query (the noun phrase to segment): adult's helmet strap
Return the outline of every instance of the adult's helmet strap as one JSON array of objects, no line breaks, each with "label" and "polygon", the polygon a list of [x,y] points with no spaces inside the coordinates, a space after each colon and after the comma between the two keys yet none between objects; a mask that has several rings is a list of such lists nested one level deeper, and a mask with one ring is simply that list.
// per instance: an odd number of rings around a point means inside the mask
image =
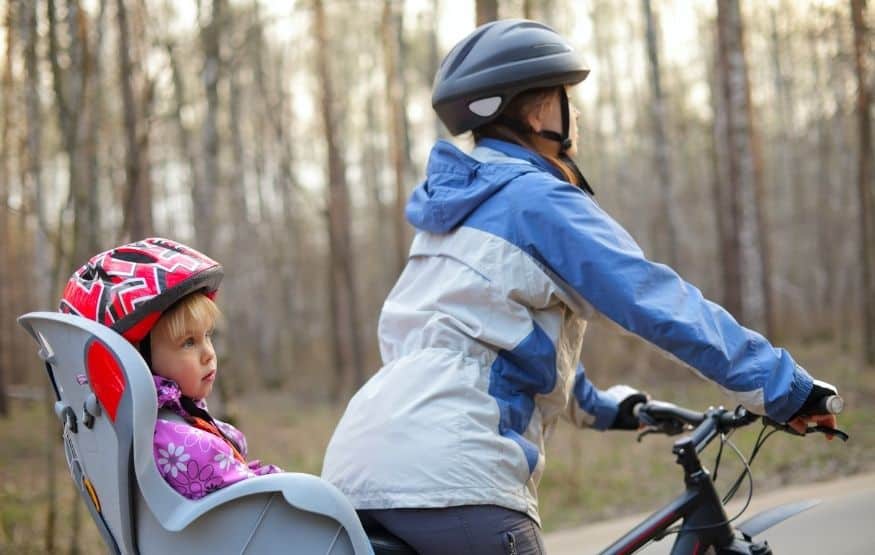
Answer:
[{"label": "adult's helmet strap", "polygon": [[562,124],[562,132],[561,134],[551,130],[546,130],[536,131],[528,124],[517,119],[501,115],[496,119],[496,123],[503,125],[523,134],[534,134],[546,139],[559,143],[560,147],[559,153],[560,157],[564,155],[567,150],[570,149],[573,143],[569,136],[570,122],[569,104],[566,92],[564,87],[560,87],[560,101]]},{"label": "adult's helmet strap", "polygon": [[[568,156],[564,149],[560,151],[558,158],[568,166],[576,176],[578,185],[581,189],[590,195],[595,196],[594,191],[572,158]],[[535,133],[531,127],[524,123],[514,119],[504,117],[495,121],[500,124],[520,133],[526,134]],[[554,132],[542,132],[538,135],[545,133],[551,133],[557,137],[560,135]],[[569,143],[571,139],[566,139]]]},{"label": "adult's helmet strap", "polygon": [[561,116],[562,122],[562,132],[561,134],[548,130],[543,130],[536,133],[542,137],[560,143],[560,157],[564,155],[567,150],[571,148],[572,144],[570,137],[570,112],[569,103],[565,87],[559,87]]}]

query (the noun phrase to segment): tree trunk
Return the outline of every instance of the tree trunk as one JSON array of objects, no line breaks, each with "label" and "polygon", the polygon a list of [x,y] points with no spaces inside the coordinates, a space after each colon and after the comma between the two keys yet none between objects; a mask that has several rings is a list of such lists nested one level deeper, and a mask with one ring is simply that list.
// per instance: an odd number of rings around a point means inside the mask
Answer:
[{"label": "tree trunk", "polygon": [[475,6],[476,14],[476,25],[480,26],[491,21],[497,20],[499,16],[498,11],[498,0],[475,0],[476,8]]},{"label": "tree trunk", "polygon": [[[184,121],[182,114],[187,102],[185,96],[185,84],[183,78],[183,74],[180,69],[175,50],[175,45],[167,42],[166,47],[172,78],[174,98],[173,119],[176,124],[180,155],[184,157],[188,165],[189,171],[189,186],[192,193],[193,202],[197,199],[203,186],[198,158],[194,151],[192,133]],[[199,225],[195,219],[196,240],[199,238],[197,230]],[[196,214],[198,210],[195,206],[192,213]]]},{"label": "tree trunk", "polygon": [[[102,246],[100,241],[101,219],[100,201],[101,195],[99,184],[100,158],[99,154],[100,130],[103,119],[104,87],[103,78],[104,69],[103,62],[103,50],[107,0],[100,0],[95,43],[91,51],[90,61],[94,75],[89,81],[91,103],[87,125],[85,150],[86,168],[85,186],[88,192],[87,213],[88,224],[84,243],[88,256],[98,252]],[[75,263],[79,263],[79,259],[73,259]]]},{"label": "tree trunk", "polygon": [[403,69],[400,63],[400,51],[403,46],[399,41],[402,24],[400,6],[395,0],[384,0],[382,23],[383,48],[386,72],[386,95],[390,129],[389,133],[395,184],[395,213],[393,218],[395,230],[395,262],[396,276],[400,274],[406,264],[409,245],[405,212],[407,193],[408,159],[406,102],[404,102],[404,82]]},{"label": "tree trunk", "polygon": [[[819,206],[813,214],[809,198],[812,188],[808,176],[818,170],[806,171],[806,160],[801,151],[806,142],[794,140],[798,134],[795,130],[795,105],[793,79],[789,77],[784,62],[793,54],[791,36],[781,32],[776,9],[772,7],[769,11],[770,25],[770,51],[773,74],[776,131],[769,139],[778,158],[770,165],[773,172],[763,182],[771,184],[773,200],[767,206],[771,207],[770,218],[776,231],[784,230],[788,237],[796,237],[794,241],[782,244],[781,254],[790,261],[785,264],[781,273],[789,277],[781,281],[790,281],[790,287],[798,286],[803,290],[812,292],[811,314],[815,315],[818,310],[816,290],[823,268],[816,258],[816,241],[800,240],[811,227],[809,223],[824,218],[827,206]],[[774,295],[772,312],[787,317],[793,315],[782,309],[782,302],[785,295]],[[808,319],[811,324],[823,321],[816,317]],[[827,183],[820,182],[818,188],[827,188]],[[793,25],[786,14],[782,14],[782,20],[788,20]],[[816,60],[809,60],[810,65],[816,65]]]},{"label": "tree trunk", "polygon": [[148,236],[153,230],[151,179],[143,173],[140,136],[138,132],[139,114],[133,88],[133,66],[130,56],[130,40],[126,5],[125,0],[116,0],[117,11],[119,70],[119,79],[122,93],[125,139],[125,160],[126,194],[124,210],[124,230],[128,240],[135,240]]},{"label": "tree trunk", "polygon": [[244,146],[244,137],[241,125],[241,106],[243,101],[237,68],[239,64],[233,63],[229,69],[229,129],[231,140],[233,165],[230,195],[233,205],[236,209],[235,217],[242,225],[242,233],[234,235],[234,239],[238,246],[243,247],[242,239],[251,236],[251,229],[246,190],[246,165]]},{"label": "tree trunk", "polygon": [[[40,95],[40,82],[39,63],[37,54],[38,32],[38,0],[22,5],[27,8],[21,19],[22,27],[21,39],[25,46],[24,57],[26,73],[26,88],[25,97],[27,120],[27,186],[33,193],[37,223],[36,236],[34,241],[33,274],[33,282],[38,290],[37,298],[47,297],[50,286],[47,278],[50,272],[47,266],[47,258],[48,246],[46,238],[47,227],[43,202],[42,159],[42,111]],[[55,447],[57,439],[57,427],[52,409],[47,406],[47,412],[51,415],[47,419],[45,461],[46,459],[47,494],[46,520],[43,539],[45,553],[50,554],[55,552],[55,536],[57,524],[57,495],[55,453]],[[47,398],[54,394],[47,382],[44,389]]]},{"label": "tree trunk", "polygon": [[201,76],[207,102],[206,112],[202,132],[202,154],[204,162],[203,180],[197,182],[198,188],[192,190],[192,205],[196,242],[199,248],[208,253],[213,251],[216,214],[215,207],[217,203],[221,178],[219,170],[219,155],[218,114],[220,109],[218,88],[222,70],[219,41],[223,26],[224,0],[212,0],[211,12],[209,21],[201,30],[201,38],[204,60]]},{"label": "tree trunk", "polygon": [[671,169],[670,146],[666,131],[666,104],[662,88],[655,25],[650,0],[641,0],[646,26],[646,42],[650,73],[650,79],[653,98],[650,104],[653,129],[653,139],[654,163],[659,181],[662,210],[661,211],[665,235],[657,252],[666,260],[669,265],[675,267],[678,263],[678,222],[673,191],[673,181]]},{"label": "tree trunk", "polygon": [[[365,337],[376,337],[379,314],[385,294],[397,278],[394,253],[383,247],[392,243],[392,232],[381,188],[380,174],[386,155],[377,134],[368,133],[364,140],[360,162],[364,175],[363,182],[367,195],[367,210],[368,214],[370,243],[372,255],[367,261],[368,287],[369,294],[363,300],[365,319],[363,332]],[[372,90],[368,94],[365,107],[366,129],[373,130],[380,127],[376,106],[379,100],[378,93]],[[377,368],[381,365],[379,355],[367,349],[367,368]]]},{"label": "tree trunk", "polygon": [[[73,222],[71,256],[74,264],[84,262],[89,256],[87,243],[90,224],[88,210],[89,202],[87,185],[84,181],[84,160],[82,147],[85,143],[83,114],[88,109],[84,102],[90,74],[87,29],[87,20],[76,0],[66,1],[67,39],[69,44],[65,53],[61,51],[55,0],[47,0],[47,11],[49,30],[49,56],[58,116],[58,123],[68,163],[69,193],[73,201]],[[62,70],[60,58],[66,54],[70,64]]]},{"label": "tree trunk", "polygon": [[[714,116],[711,151],[714,169],[713,194],[718,236],[718,249],[721,272],[722,304],[731,313],[738,317],[742,314],[742,295],[739,260],[739,246],[737,232],[737,210],[733,200],[731,181],[729,174],[727,155],[728,149],[728,123],[725,99],[722,93],[723,87],[722,75],[720,71],[713,71],[709,79],[712,89],[711,99]],[[715,40],[714,67],[720,67],[719,46]]]},{"label": "tree trunk", "polygon": [[[599,90],[606,89],[606,95],[610,106],[612,133],[605,133],[608,144],[608,150],[611,146],[624,155],[629,152],[630,144],[624,118],[624,108],[622,104],[618,87],[618,65],[614,38],[611,32],[616,26],[612,11],[614,3],[603,0],[597,0],[592,7],[591,18],[594,23],[594,45],[597,58],[605,62],[605,72],[598,72]],[[605,191],[614,193],[619,213],[628,213],[631,202],[628,184],[632,181],[631,164],[611,160],[605,166],[606,175],[612,180],[606,182]],[[646,251],[648,246],[645,242],[646,237],[637,237]],[[605,148],[604,144],[598,148]]]},{"label": "tree trunk", "polygon": [[330,289],[334,338],[339,358],[336,362],[344,378],[335,391],[336,400],[363,384],[362,351],[359,338],[358,307],[353,270],[353,255],[351,246],[349,197],[347,185],[345,164],[335,131],[334,90],[330,71],[328,53],[329,49],[324,10],[321,0],[315,0],[314,4],[317,51],[316,62],[322,96],[322,116],[327,150],[328,168],[327,197],[326,201],[330,247]]},{"label": "tree trunk", "polygon": [[769,265],[764,213],[762,202],[760,170],[752,119],[748,74],[743,45],[743,24],[738,0],[718,0],[718,48],[720,80],[727,124],[726,133],[729,186],[733,198],[734,226],[733,234],[738,238],[738,257],[728,262],[736,266],[741,286],[741,313],[736,315],[746,325],[762,330],[771,335],[774,330],[771,319]]},{"label": "tree trunk", "polygon": [[[270,67],[279,67],[281,71],[270,71],[277,78],[268,84],[265,66],[265,44],[263,30],[259,21],[254,32],[254,50],[255,82],[262,104],[263,117],[273,137],[274,144],[278,151],[278,174],[275,182],[281,205],[280,218],[273,220],[267,231],[270,243],[285,247],[271,249],[273,266],[278,268],[279,284],[279,302],[283,308],[282,313],[293,323],[298,316],[300,303],[296,300],[299,270],[296,265],[303,242],[302,234],[298,233],[297,202],[298,188],[293,171],[295,150],[293,142],[288,138],[293,135],[293,119],[287,111],[294,105],[291,94],[286,90],[282,59],[275,63],[268,57],[267,62]],[[295,333],[290,341],[276,333],[270,341],[263,341],[260,356],[263,362],[269,350],[287,360],[293,360],[303,352],[303,339],[306,333]],[[279,382],[282,378],[277,372],[278,364],[262,365],[265,369],[261,377],[266,381]],[[259,209],[263,214],[268,211],[265,205]]]},{"label": "tree trunk", "polygon": [[834,159],[834,152],[829,126],[830,119],[826,104],[827,93],[829,84],[822,75],[820,54],[817,47],[820,38],[812,27],[806,36],[809,48],[808,56],[811,61],[813,76],[812,98],[816,99],[814,114],[817,122],[815,163],[816,203],[820,217],[816,219],[815,247],[818,264],[814,285],[814,298],[815,306],[824,330],[835,330],[837,326],[835,299],[835,284],[840,278],[836,272],[840,252],[832,246],[832,239],[835,235],[835,227],[839,220],[835,194],[836,184],[835,174],[830,167]]},{"label": "tree trunk", "polygon": [[[438,41],[438,27],[441,15],[441,5],[440,0],[432,0],[432,10],[430,26],[428,30],[429,58],[430,66],[427,75],[426,84],[430,88],[435,75],[436,75],[442,58],[439,48]],[[436,138],[447,138],[449,135],[436,113],[432,112],[434,127],[434,133]]]},{"label": "tree trunk", "polygon": [[872,55],[865,16],[866,0],[851,0],[851,12],[854,35],[854,64],[857,81],[857,117],[859,144],[857,172],[860,239],[860,262],[862,283],[863,335],[864,355],[866,363],[870,365],[875,364],[875,184],[872,167],[872,138],[870,112],[871,106],[871,92],[869,88],[869,65]]},{"label": "tree trunk", "polygon": [[5,63],[2,79],[2,103],[0,110],[2,131],[0,131],[0,243],[3,247],[0,253],[0,367],[0,417],[7,417],[9,412],[6,393],[6,381],[12,366],[11,350],[12,324],[11,298],[12,276],[9,271],[12,267],[12,247],[9,237],[9,192],[11,180],[10,154],[11,150],[10,131],[13,126],[11,104],[11,98],[13,91],[12,65],[14,56],[15,32],[14,22],[15,18],[14,3],[8,2],[4,22],[6,40]]}]

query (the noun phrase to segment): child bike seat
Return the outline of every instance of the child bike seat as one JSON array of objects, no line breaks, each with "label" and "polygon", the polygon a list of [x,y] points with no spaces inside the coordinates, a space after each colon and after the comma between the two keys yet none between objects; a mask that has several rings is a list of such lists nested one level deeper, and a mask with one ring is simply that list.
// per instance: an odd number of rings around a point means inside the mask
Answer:
[{"label": "child bike seat", "polygon": [[108,327],[78,316],[49,312],[35,312],[19,317],[19,323],[35,338],[56,396],[55,411],[62,423],[65,453],[72,477],[111,553],[122,554],[142,554],[178,552],[252,554],[260,553],[347,554],[373,554],[370,543],[351,504],[335,487],[315,476],[297,473],[280,473],[246,479],[196,500],[187,499],[171,488],[159,473],[153,454],[153,435],[158,411],[156,393],[149,369],[135,347]]}]

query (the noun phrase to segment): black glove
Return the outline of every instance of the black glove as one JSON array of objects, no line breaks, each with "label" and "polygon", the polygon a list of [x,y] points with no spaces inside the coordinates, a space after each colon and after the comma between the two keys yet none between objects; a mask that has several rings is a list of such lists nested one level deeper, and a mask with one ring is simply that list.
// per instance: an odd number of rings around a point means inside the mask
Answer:
[{"label": "black glove", "polygon": [[826,410],[822,407],[822,403],[827,397],[838,395],[837,389],[830,384],[819,380],[814,380],[814,384],[808,396],[800,409],[789,419],[792,420],[798,417],[826,414]]},{"label": "black glove", "polygon": [[612,424],[608,429],[617,430],[636,430],[641,426],[638,417],[634,413],[634,408],[641,403],[645,403],[649,400],[647,395],[628,386],[618,385],[609,389],[607,393],[619,399],[618,411]]}]

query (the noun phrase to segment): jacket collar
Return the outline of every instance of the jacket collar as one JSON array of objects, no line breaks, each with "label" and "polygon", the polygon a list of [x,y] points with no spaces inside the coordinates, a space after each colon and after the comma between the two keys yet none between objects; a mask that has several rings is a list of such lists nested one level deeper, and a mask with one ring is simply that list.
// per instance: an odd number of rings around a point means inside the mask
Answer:
[{"label": "jacket collar", "polygon": [[[159,409],[163,408],[168,409],[179,415],[184,417],[191,416],[183,407],[181,402],[182,394],[180,387],[175,381],[153,374],[153,380],[156,390],[158,405]],[[207,410],[207,406],[205,400],[195,400],[194,403],[200,409]]]},{"label": "jacket collar", "polygon": [[486,148],[500,153],[510,158],[527,162],[542,170],[546,171],[550,173],[561,180],[565,179],[561,172],[540,155],[532,150],[514,143],[497,139],[487,137],[478,141],[475,151],[479,148]]}]

